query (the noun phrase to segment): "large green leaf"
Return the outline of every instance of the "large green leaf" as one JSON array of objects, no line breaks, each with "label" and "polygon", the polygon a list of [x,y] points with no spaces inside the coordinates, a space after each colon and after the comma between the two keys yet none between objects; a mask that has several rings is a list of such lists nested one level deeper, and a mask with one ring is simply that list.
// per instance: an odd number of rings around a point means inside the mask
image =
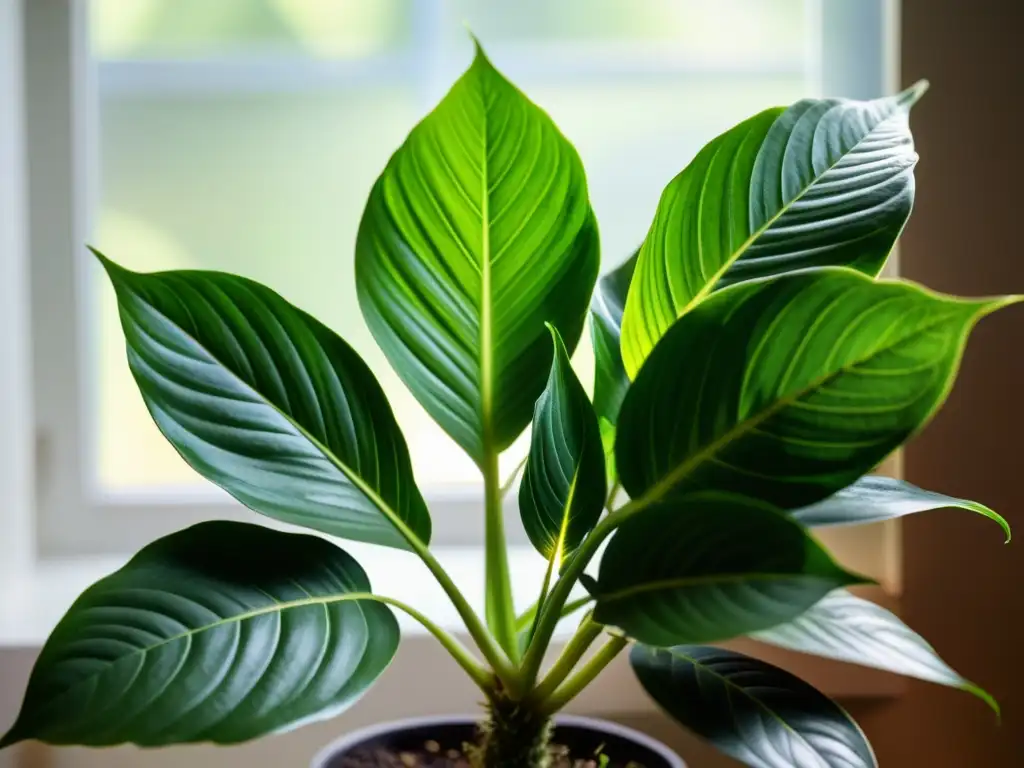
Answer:
[{"label": "large green leaf", "polygon": [[643,244],[625,311],[622,348],[627,370],[634,377],[646,357],[675,320],[715,290],[738,281],[824,265],[850,266],[873,276],[880,271],[911,210],[914,191],[913,168],[917,160],[908,123],[908,110],[926,89],[921,82],[898,96],[863,102],[835,99],[805,99],[786,109],[770,109],[751,118],[711,141],[664,190],[653,224]]},{"label": "large green leaf", "polygon": [[652,502],[703,488],[725,489],[792,509],[814,503],[849,485],[878,464],[928,420],[948,394],[969,331],[980,317],[1016,299],[969,301],[935,294],[909,283],[877,282],[853,270],[835,267],[738,284],[716,294],[682,317],[664,336],[628,392],[619,415],[615,462],[623,485],[632,498]]},{"label": "large green leaf", "polygon": [[603,447],[595,413],[586,392],[573,371],[565,347],[556,330],[552,328],[554,355],[548,384],[536,402],[530,450],[519,492],[519,507],[525,530],[531,542],[544,557],[554,563],[560,563],[575,550],[597,522],[605,505],[606,485]]},{"label": "large green leaf", "polygon": [[968,691],[981,698],[998,713],[998,706],[990,695],[962,677],[946,664],[926,641],[890,612],[879,606],[855,596],[844,590],[836,590],[793,621],[751,635],[757,640],[788,649],[881,669]]},{"label": "large green leaf", "polygon": [[128,362],[148,408],[161,431],[192,467],[249,507],[271,517],[346,538],[405,548],[412,537],[428,543],[431,527],[427,509],[414,481],[408,450],[383,391],[359,356],[328,328],[259,283],[217,272],[179,271],[144,274],[130,272],[98,254],[114,286],[127,345]]},{"label": "large green leaf", "polygon": [[594,407],[599,417],[614,425],[630,382],[625,369],[620,349],[621,325],[626,298],[638,258],[637,252],[631,258],[599,280],[591,304],[591,331],[595,356]]},{"label": "large green leaf", "polygon": [[751,499],[718,492],[704,492],[650,509],[624,523],[611,540],[600,564],[594,618],[598,622],[617,626],[636,639],[655,646],[721,641],[790,621],[815,604],[832,589],[864,580],[841,569],[804,529],[778,509]]},{"label": "large green leaf", "polygon": [[413,129],[373,187],[359,229],[356,246],[356,276],[359,301],[369,327],[395,369],[432,417],[481,465],[488,453],[506,448],[529,423],[534,403],[545,385],[551,358],[545,320],[556,326],[571,352],[578,343],[598,269],[598,233],[579,156],[548,116],[502,76],[478,47],[475,61],[434,110]]},{"label": "large green leaf", "polygon": [[661,650],[637,644],[630,652],[631,665],[645,690],[669,715],[734,759],[754,768],[874,768],[878,765],[866,737],[849,715],[838,705],[815,688],[784,670],[738,653],[711,647],[685,646]]},{"label": "large green leaf", "polygon": [[282,533],[243,523],[209,521],[161,539],[140,551],[126,566],[87,589],[72,606],[46,642],[32,673],[21,713],[0,746],[31,738],[49,743],[103,746],[125,743],[152,746],[194,742],[236,743],[337,715],[359,698],[390,663],[400,641],[397,621],[386,606],[365,599],[371,588],[365,573],[350,556],[322,538]]},{"label": "large green leaf", "polygon": [[983,504],[922,489],[905,481],[883,476],[866,476],[820,502],[791,511],[791,515],[802,524],[809,527],[820,527],[872,523],[901,517],[925,511],[953,507],[968,510],[989,518],[999,524],[1009,542],[1011,535],[1010,526],[1004,518]]}]

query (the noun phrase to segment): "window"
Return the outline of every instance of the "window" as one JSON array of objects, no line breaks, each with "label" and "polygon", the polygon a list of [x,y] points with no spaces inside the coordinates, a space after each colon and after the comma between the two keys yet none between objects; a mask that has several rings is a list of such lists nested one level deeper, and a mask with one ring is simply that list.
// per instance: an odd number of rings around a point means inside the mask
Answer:
[{"label": "window", "polygon": [[[135,270],[199,267],[234,271],[267,283],[332,326],[364,356],[388,392],[413,454],[418,481],[435,509],[435,542],[472,543],[482,532],[477,471],[400,384],[363,324],[351,278],[355,230],[372,183],[409,129],[432,106],[472,58],[464,22],[483,40],[494,63],[548,111],[581,152],[601,230],[605,266],[615,266],[643,238],[662,188],[709,138],[757,110],[823,92],[868,98],[893,89],[886,73],[893,3],[880,0],[329,0],[62,0],[26,4],[26,29],[34,352],[41,544],[46,552],[123,550],[202,517],[238,515],[237,504],[193,473],[155,430],[128,371],[113,293],[82,245],[88,242]],[[585,380],[593,372],[586,338],[574,358]],[[502,458],[509,472],[526,450],[523,439]]]}]

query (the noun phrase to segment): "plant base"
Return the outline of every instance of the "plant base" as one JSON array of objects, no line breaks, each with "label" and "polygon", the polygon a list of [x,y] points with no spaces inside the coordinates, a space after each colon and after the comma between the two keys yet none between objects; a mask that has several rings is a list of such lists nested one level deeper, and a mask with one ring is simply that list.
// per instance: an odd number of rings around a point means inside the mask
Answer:
[{"label": "plant base", "polygon": [[550,762],[549,747],[552,731],[552,719],[522,706],[517,702],[502,698],[495,698],[488,704],[488,717],[480,724],[478,742],[471,755],[475,768],[547,768]]}]

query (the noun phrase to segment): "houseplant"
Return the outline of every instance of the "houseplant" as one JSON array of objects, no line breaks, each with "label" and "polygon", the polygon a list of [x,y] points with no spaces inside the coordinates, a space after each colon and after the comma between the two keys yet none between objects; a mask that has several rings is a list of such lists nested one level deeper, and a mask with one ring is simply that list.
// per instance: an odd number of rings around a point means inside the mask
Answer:
[{"label": "houseplant", "polygon": [[[869,522],[954,505],[1007,524],[989,508],[867,473],[929,421],[950,389],[968,333],[979,319],[1017,299],[967,300],[935,294],[911,283],[876,279],[911,210],[915,161],[907,114],[925,87],[876,101],[808,100],[760,113],[713,140],[666,188],[641,248],[598,283],[598,234],[580,159],[549,118],[496,71],[479,47],[473,64],[393,156],[370,193],[356,244],[356,279],[361,309],[379,345],[419,402],[480,467],[484,485],[486,606],[480,617],[429,550],[431,524],[400,429],[374,376],[342,338],[267,288],[235,275],[196,271],[133,274],[96,252],[116,290],[131,368],[155,422],[187,462],[255,512],[323,534],[404,549],[423,561],[451,599],[478,653],[410,605],[373,592],[361,565],[328,539],[241,523],[207,522],[160,539],[83,593],[52,633],[34,668],[20,714],[0,747],[31,738],[58,745],[236,743],[336,715],[357,700],[386,668],[399,643],[394,608],[423,623],[479,687],[487,707],[471,757],[486,767],[544,765],[553,716],[626,647],[641,684],[670,715],[735,758],[754,766],[874,766],[864,735],[842,709],[798,678],[760,661],[708,645],[746,634],[784,647],[904,673],[990,697],[944,664],[927,644],[894,616],[844,590],[866,580],[840,567],[808,531],[811,527]],[[534,432],[517,496],[526,534],[548,565],[544,586],[533,607],[516,616],[504,541],[498,456],[532,422]],[[592,401],[568,364],[589,314],[598,368]],[[579,611],[577,632],[547,670],[543,661],[559,620]]]}]

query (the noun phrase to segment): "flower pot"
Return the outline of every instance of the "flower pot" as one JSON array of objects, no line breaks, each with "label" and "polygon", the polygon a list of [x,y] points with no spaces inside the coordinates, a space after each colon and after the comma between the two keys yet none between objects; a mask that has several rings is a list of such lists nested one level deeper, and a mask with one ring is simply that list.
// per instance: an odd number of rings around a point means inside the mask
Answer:
[{"label": "flower pot", "polygon": [[[395,755],[394,764],[402,767],[402,753],[422,753],[427,742],[435,742],[441,757],[450,749],[460,749],[461,745],[474,740],[478,719],[472,716],[450,716],[446,717],[427,717],[395,721],[358,730],[340,738],[320,752],[312,761],[312,768],[353,768],[358,764],[353,758],[366,750],[380,749]],[[609,768],[622,768],[631,762],[644,768],[685,768],[683,761],[663,744],[635,730],[611,722],[583,717],[563,715],[556,717],[553,743],[568,748],[573,759],[588,759],[600,751],[609,757]],[[359,764],[369,768],[382,764],[368,760]]]}]

